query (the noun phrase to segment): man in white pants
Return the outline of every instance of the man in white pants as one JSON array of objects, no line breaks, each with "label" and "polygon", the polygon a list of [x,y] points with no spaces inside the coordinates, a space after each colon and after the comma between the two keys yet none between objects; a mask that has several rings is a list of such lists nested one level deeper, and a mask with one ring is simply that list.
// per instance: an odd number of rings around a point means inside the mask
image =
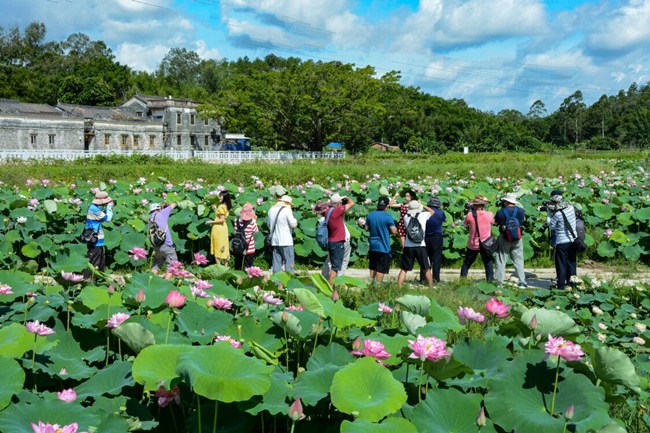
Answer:
[{"label": "man in white pants", "polygon": [[[512,193],[507,193],[502,201],[502,207],[497,212],[495,216],[495,223],[499,228],[500,235],[498,239],[498,249],[496,253],[496,271],[495,278],[499,284],[503,284],[507,260],[510,258],[514,264],[515,274],[519,281],[518,285],[521,289],[527,287],[524,268],[524,252],[523,241],[521,237],[523,233],[523,226],[525,219],[525,210],[517,205],[516,195]],[[518,236],[512,234],[517,232],[514,219],[519,225]],[[510,228],[506,227],[510,219]]]}]

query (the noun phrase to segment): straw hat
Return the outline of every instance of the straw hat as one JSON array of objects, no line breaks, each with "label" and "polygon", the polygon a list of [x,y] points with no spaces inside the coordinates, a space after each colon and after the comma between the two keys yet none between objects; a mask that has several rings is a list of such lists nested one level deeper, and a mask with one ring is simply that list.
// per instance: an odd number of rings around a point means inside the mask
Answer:
[{"label": "straw hat", "polygon": [[95,195],[95,197],[93,201],[92,200],[92,204],[99,205],[104,205],[113,201],[109,196],[107,192],[103,191],[98,191]]},{"label": "straw hat", "polygon": [[408,205],[408,209],[407,213],[410,215],[414,215],[417,213],[422,211],[422,207],[418,200],[411,200]]},{"label": "straw hat", "polygon": [[486,197],[479,195],[477,195],[474,199],[470,201],[471,204],[477,206],[483,206],[487,204],[488,203],[488,199]]},{"label": "straw hat", "polygon": [[245,203],[242,207],[240,214],[240,219],[243,221],[248,221],[253,219],[255,215],[253,206],[249,203]]},{"label": "straw hat", "polygon": [[284,204],[288,206],[292,206],[292,199],[291,197],[287,195],[283,195],[277,200],[283,202]]},{"label": "straw hat", "polygon": [[513,193],[507,193],[503,198],[502,200],[509,203],[516,205],[518,204],[516,195]]}]

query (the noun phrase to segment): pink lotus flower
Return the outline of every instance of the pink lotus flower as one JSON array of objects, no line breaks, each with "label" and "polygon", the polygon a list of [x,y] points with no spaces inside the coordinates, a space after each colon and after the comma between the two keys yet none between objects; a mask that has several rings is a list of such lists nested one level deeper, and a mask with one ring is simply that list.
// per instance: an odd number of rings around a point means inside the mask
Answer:
[{"label": "pink lotus flower", "polygon": [[194,298],[200,297],[201,298],[206,298],[209,296],[207,292],[202,289],[192,286],[194,287],[190,287],[190,290]]},{"label": "pink lotus flower", "polygon": [[180,308],[185,304],[186,300],[186,296],[181,294],[180,292],[175,290],[171,290],[167,296],[165,301],[167,305],[171,308]]},{"label": "pink lotus flower", "polygon": [[137,293],[135,297],[135,301],[140,304],[144,302],[146,300],[146,296],[143,290],[144,289],[140,289],[138,293]]},{"label": "pink lotus flower", "polygon": [[300,306],[298,306],[291,305],[287,307],[287,310],[291,312],[296,311],[303,311],[303,307],[299,305]]},{"label": "pink lotus flower", "polygon": [[497,317],[502,318],[507,317],[509,314],[510,305],[505,305],[502,301],[495,299],[497,298],[492,297],[485,305],[487,311]]},{"label": "pink lotus flower", "polygon": [[208,301],[207,304],[208,306],[212,306],[213,308],[223,310],[227,310],[231,309],[233,304],[230,300],[226,298],[213,296],[213,298]]},{"label": "pink lotus flower", "polygon": [[14,292],[12,290],[11,286],[10,286],[6,284],[2,284],[1,286],[0,284],[0,294],[6,294],[4,295],[14,294]]},{"label": "pink lotus flower", "polygon": [[242,344],[238,341],[232,338],[231,336],[227,335],[216,335],[214,339],[215,342],[221,341],[225,341],[229,343],[233,348],[241,348]]},{"label": "pink lotus flower", "polygon": [[207,281],[203,280],[197,280],[195,283],[195,287],[199,289],[206,290],[207,290],[213,287],[213,285]]},{"label": "pink lotus flower", "polygon": [[194,261],[191,263],[201,266],[206,265],[209,263],[205,255],[204,255],[200,253],[194,253]]},{"label": "pink lotus flower", "polygon": [[145,260],[148,254],[146,250],[142,248],[138,247],[133,247],[130,251],[129,249],[129,254],[134,261]]},{"label": "pink lotus flower", "polygon": [[65,368],[61,368],[58,374],[61,376],[64,376],[68,375],[67,369]]},{"label": "pink lotus flower", "polygon": [[77,433],[78,425],[77,423],[73,423],[62,427],[57,424],[43,423],[42,421],[38,421],[38,424],[31,423],[32,428],[34,433]]},{"label": "pink lotus flower", "polygon": [[162,408],[166,407],[170,403],[173,401],[178,405],[180,405],[180,390],[178,386],[176,386],[170,390],[167,390],[161,385],[155,393],[155,396],[158,397],[158,405]]},{"label": "pink lotus flower", "polygon": [[262,269],[256,266],[252,266],[245,269],[247,273],[249,278],[260,277],[264,276]]},{"label": "pink lotus flower", "polygon": [[391,354],[385,351],[385,347],[384,344],[375,340],[369,339],[363,341],[363,349],[359,349],[351,351],[352,354],[375,358],[376,359],[381,361],[390,358]]},{"label": "pink lotus flower", "polygon": [[548,334],[548,340],[545,344],[545,353],[550,356],[558,356],[568,361],[579,361],[585,355],[580,345],[576,344],[571,341],[565,340],[561,337],[554,337],[550,334]]},{"label": "pink lotus flower", "polygon": [[37,320],[35,321],[31,321],[26,323],[26,327],[28,331],[35,334],[39,336],[45,336],[50,335],[55,333],[55,331],[43,324]]},{"label": "pink lotus flower", "polygon": [[118,327],[119,326],[125,321],[131,317],[129,314],[123,313],[117,313],[112,315],[110,319],[107,322],[106,327],[109,328],[113,329]]},{"label": "pink lotus flower", "polygon": [[480,313],[475,311],[469,307],[458,307],[457,313],[459,317],[460,323],[464,325],[466,322],[468,320],[480,323],[484,322],[486,319],[484,315]]},{"label": "pink lotus flower", "polygon": [[384,313],[389,314],[393,312],[393,309],[389,306],[383,303],[379,303],[378,307],[378,311]]},{"label": "pink lotus flower", "polygon": [[409,346],[414,352],[408,357],[414,359],[420,359],[420,361],[428,360],[434,362],[451,355],[447,350],[445,341],[434,337],[424,337],[419,334],[416,340],[408,340]]},{"label": "pink lotus flower", "polygon": [[272,292],[265,292],[263,296],[263,300],[268,304],[272,305],[277,306],[283,303],[282,299],[274,297]]},{"label": "pink lotus flower", "polygon": [[67,403],[74,402],[77,398],[77,393],[73,390],[75,389],[69,388],[71,389],[66,389],[57,393],[58,399]]},{"label": "pink lotus flower", "polygon": [[69,272],[61,271],[61,275],[64,280],[69,281],[73,283],[78,283],[84,280],[84,279],[83,275],[81,275]]},{"label": "pink lotus flower", "polygon": [[295,422],[296,421],[301,420],[305,418],[305,416],[303,412],[303,407],[301,401],[299,397],[296,397],[294,403],[290,406],[288,415],[291,420]]}]

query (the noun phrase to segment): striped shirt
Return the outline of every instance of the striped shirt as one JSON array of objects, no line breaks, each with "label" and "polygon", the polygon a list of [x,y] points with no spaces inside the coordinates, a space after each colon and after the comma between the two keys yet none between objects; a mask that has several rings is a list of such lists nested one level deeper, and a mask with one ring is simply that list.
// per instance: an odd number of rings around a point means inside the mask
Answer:
[{"label": "striped shirt", "polygon": [[[570,205],[560,211],[556,211],[547,221],[550,227],[556,234],[556,244],[563,244],[572,242],[577,236],[577,232],[575,211],[574,206]],[[572,237],[571,232],[566,226],[562,213],[563,212],[573,232],[573,236]]]},{"label": "striped shirt", "polygon": [[104,246],[104,233],[102,223],[105,222],[111,221],[113,216],[113,202],[107,204],[105,213],[101,208],[101,207],[95,204],[91,204],[88,208],[86,219],[85,228],[95,230],[98,234],[98,241],[94,246]]},{"label": "striped shirt", "polygon": [[[255,220],[250,220],[247,224],[244,229],[244,236],[248,243],[248,247],[245,255],[255,254],[255,245],[254,234],[259,230]],[[240,217],[235,220],[234,228],[236,232],[240,227],[244,225],[245,221],[242,221]]]}]

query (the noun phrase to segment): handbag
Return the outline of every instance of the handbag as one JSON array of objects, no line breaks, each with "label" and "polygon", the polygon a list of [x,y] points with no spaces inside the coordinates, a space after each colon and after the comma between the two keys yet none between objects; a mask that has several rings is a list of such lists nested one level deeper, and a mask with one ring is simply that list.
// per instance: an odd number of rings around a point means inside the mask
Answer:
[{"label": "handbag", "polygon": [[565,227],[567,227],[570,233],[573,238],[572,244],[576,252],[583,252],[587,247],[585,240],[575,234],[572,227],[569,222],[563,210],[559,210],[564,220]]},{"label": "handbag", "polygon": [[478,223],[478,219],[476,211],[472,211],[472,214],[475,220],[476,227],[477,233],[479,240],[479,246],[486,252],[491,255],[497,251],[498,247],[498,239],[491,235],[483,241],[481,241],[480,232]]},{"label": "handbag", "polygon": [[284,207],[281,208],[276,215],[276,218],[271,229],[270,233],[265,236],[264,241],[264,249],[265,253],[271,255],[273,251],[272,239],[273,235],[274,234],[278,219],[283,209],[284,211]]},{"label": "handbag", "polygon": [[96,244],[98,241],[98,232],[94,230],[91,228],[85,228],[82,232],[80,236],[80,240],[85,243],[90,244]]}]

